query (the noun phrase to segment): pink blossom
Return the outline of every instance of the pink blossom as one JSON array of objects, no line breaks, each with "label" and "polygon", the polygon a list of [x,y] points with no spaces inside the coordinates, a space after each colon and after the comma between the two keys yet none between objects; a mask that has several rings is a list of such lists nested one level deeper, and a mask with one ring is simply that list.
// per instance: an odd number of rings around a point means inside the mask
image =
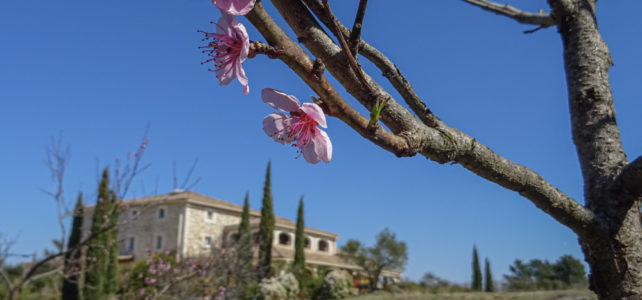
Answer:
[{"label": "pink blossom", "polygon": [[244,15],[251,11],[254,5],[256,0],[212,0],[212,3],[217,7],[227,14],[234,15]]},{"label": "pink blossom", "polygon": [[332,156],[332,144],[326,132],[316,126],[327,127],[325,116],[321,108],[316,103],[304,103],[302,106],[295,97],[274,89],[267,88],[262,90],[262,96],[263,102],[278,110],[289,113],[289,117],[284,113],[272,113],[265,117],[263,121],[263,129],[266,134],[271,137],[277,142],[284,144],[294,142],[293,146],[298,147],[305,160],[310,163],[315,164],[320,161],[329,162]]},{"label": "pink blossom", "polygon": [[201,46],[200,49],[208,49],[203,51],[211,57],[202,63],[214,62],[215,70],[209,70],[215,72],[221,86],[229,84],[235,76],[244,87],[244,94],[248,95],[249,91],[248,80],[242,67],[242,64],[248,56],[250,43],[248,34],[244,25],[237,21],[234,16],[223,14],[216,24],[216,33],[212,33],[201,31],[205,36],[204,40],[213,39],[207,46]]}]

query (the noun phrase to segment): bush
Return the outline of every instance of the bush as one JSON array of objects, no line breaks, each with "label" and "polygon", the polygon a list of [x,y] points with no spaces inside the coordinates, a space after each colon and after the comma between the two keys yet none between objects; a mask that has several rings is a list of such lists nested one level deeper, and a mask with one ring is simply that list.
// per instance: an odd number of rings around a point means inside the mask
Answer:
[{"label": "bush", "polygon": [[353,281],[352,276],[345,271],[341,270],[333,270],[326,275],[323,282],[320,293],[318,294],[316,298],[321,299],[341,299],[351,295],[353,291]]},{"label": "bush", "polygon": [[285,273],[277,278],[277,279],[282,285],[286,290],[286,291],[288,298],[293,298],[299,295],[299,283],[293,273]]},{"label": "bush", "polygon": [[259,293],[258,298],[264,300],[286,300],[288,295],[286,288],[281,283],[277,278],[271,277],[273,278],[267,278],[262,280],[259,285]]}]

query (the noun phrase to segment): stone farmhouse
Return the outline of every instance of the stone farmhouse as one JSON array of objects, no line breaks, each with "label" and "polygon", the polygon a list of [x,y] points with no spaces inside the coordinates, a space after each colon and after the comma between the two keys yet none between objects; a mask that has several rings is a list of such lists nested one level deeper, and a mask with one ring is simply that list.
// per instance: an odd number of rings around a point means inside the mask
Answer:
[{"label": "stone farmhouse", "polygon": [[[177,191],[172,193],[125,200],[119,218],[120,223],[118,236],[120,259],[124,261],[137,261],[146,258],[146,252],[168,252],[176,255],[178,259],[210,254],[212,247],[224,247],[226,242],[235,238],[241,218],[242,206],[190,191]],[[354,275],[359,275],[361,268],[340,258],[337,254],[337,234],[317,229],[305,227],[305,248],[306,263],[312,266],[322,266],[347,270]],[[294,242],[295,224],[292,220],[276,216],[272,256],[274,262],[284,261],[289,263],[294,257]],[[83,222],[83,232],[86,237],[91,226],[94,206],[86,206]],[[253,234],[257,234],[260,220],[260,211],[250,209],[250,222]],[[384,270],[383,276],[396,281],[401,277],[400,271]]]}]

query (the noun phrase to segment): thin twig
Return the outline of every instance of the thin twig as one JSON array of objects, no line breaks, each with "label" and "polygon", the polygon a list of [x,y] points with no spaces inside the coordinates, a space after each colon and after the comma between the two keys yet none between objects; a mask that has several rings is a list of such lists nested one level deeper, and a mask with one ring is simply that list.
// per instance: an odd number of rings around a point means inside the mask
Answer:
[{"label": "thin twig", "polygon": [[462,0],[468,3],[479,7],[483,9],[497,14],[506,16],[522,24],[537,25],[542,26],[543,28],[555,25],[555,22],[551,15],[543,12],[533,13],[523,11],[509,5],[504,5],[486,0]]},{"label": "thin twig", "polygon": [[349,38],[349,42],[350,48],[352,54],[356,59],[359,49],[359,44],[362,27],[363,20],[368,0],[360,0],[357,13],[355,19],[351,33]]},{"label": "thin twig", "polygon": [[[416,93],[412,86],[393,62],[382,53],[365,41],[360,40],[360,52],[364,57],[372,62],[381,70],[383,74],[400,94],[413,111],[422,121],[426,125],[433,128],[440,126],[441,120],[436,116],[432,112]],[[332,21],[330,16],[328,16],[320,0],[304,0],[304,2],[309,8],[326,26],[332,30],[336,30],[332,24],[336,22],[339,25],[340,33],[347,36],[351,35],[350,31],[337,20]],[[339,33],[332,31],[335,35]]]},{"label": "thin twig", "polygon": [[[322,0],[327,14],[331,18],[334,29],[333,30],[338,40],[351,68],[361,83],[368,91],[371,97],[375,98],[375,104],[367,127],[369,131],[374,131],[377,127],[377,123],[380,112],[385,106],[390,98],[382,99],[383,95],[374,88],[372,86],[365,77],[363,70],[356,60],[349,46],[340,30],[338,21],[332,12],[329,5],[328,0]],[[365,11],[365,6],[364,1],[361,1],[359,9],[362,15],[361,20]],[[358,41],[359,37],[350,35]],[[359,13],[356,18],[359,19]]]},{"label": "thin twig", "polygon": [[339,32],[338,24],[336,18],[332,12],[329,5],[328,0],[322,0],[327,13],[331,18],[334,26],[333,31],[338,33],[336,35],[339,41],[341,47],[347,59],[350,66],[363,86],[367,88],[369,92],[373,95],[377,95],[377,94],[366,79],[361,68],[352,53],[343,35]]}]

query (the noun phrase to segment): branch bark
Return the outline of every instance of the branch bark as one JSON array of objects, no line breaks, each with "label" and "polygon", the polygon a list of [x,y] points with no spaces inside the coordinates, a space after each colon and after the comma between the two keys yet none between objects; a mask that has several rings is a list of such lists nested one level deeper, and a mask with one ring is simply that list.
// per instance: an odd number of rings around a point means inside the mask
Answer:
[{"label": "branch bark", "polygon": [[[393,100],[386,107],[382,113],[384,123],[396,133],[406,138],[410,145],[410,149],[440,163],[455,161],[476,174],[509,189],[519,192],[545,211],[580,235],[586,235],[601,226],[594,214],[567,195],[557,189],[532,170],[503,158],[471,137],[455,129],[442,124],[438,130],[429,127],[422,123],[403,107]],[[305,46],[316,56],[323,60],[327,68],[340,83],[367,108],[371,108],[368,95],[364,91],[354,73],[345,69],[345,60],[339,47],[330,39],[307,9],[299,1],[283,0],[272,0],[276,7]],[[368,77],[368,82],[386,96],[385,91]]]},{"label": "branch bark", "polygon": [[543,27],[547,27],[555,25],[555,21],[550,14],[547,14],[542,11],[535,13],[525,12],[509,5],[504,5],[486,0],[462,0],[468,3],[476,6],[488,11],[508,17],[522,24],[537,25]]},{"label": "branch bark", "polygon": [[632,162],[625,166],[620,174],[615,181],[615,189],[623,189],[634,198],[638,198],[642,196],[642,155]]}]

